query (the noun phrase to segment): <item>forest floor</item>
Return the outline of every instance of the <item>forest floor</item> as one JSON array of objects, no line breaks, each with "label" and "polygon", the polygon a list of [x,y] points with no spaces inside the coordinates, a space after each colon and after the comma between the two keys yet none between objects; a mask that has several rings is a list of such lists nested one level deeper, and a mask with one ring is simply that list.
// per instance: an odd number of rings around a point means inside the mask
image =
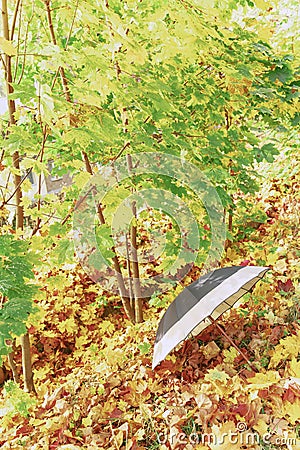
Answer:
[{"label": "forest floor", "polygon": [[[222,449],[227,450],[284,448],[295,450],[300,448],[300,299],[299,294],[300,256],[299,233],[300,211],[300,178],[297,160],[285,168],[272,168],[256,197],[249,197],[255,208],[266,212],[268,219],[263,223],[243,223],[243,211],[237,211],[234,221],[235,240],[227,248],[221,266],[248,264],[268,265],[271,269],[262,282],[220,321],[227,333],[258,367],[256,374],[223,338],[214,326],[181,344],[152,372],[151,361],[156,330],[164,308],[145,305],[145,322],[133,326],[126,318],[117,300],[112,297],[107,306],[98,306],[99,287],[93,284],[80,269],[71,271],[58,270],[38,275],[45,295],[40,304],[41,308],[30,328],[36,397],[25,393],[8,379],[1,389],[0,448],[5,449],[55,450],[95,449]],[[179,286],[165,296],[168,305],[183,288]],[[195,268],[184,281],[187,285],[200,274]],[[21,357],[17,346],[16,361],[20,367]]]}]

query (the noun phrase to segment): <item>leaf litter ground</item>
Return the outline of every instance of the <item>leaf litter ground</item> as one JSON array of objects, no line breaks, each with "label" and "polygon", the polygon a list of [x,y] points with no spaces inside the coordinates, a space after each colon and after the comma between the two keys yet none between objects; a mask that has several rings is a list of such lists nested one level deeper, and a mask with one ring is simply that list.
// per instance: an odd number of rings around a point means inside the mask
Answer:
[{"label": "leaf litter ground", "polygon": [[[44,292],[44,300],[40,301],[41,311],[30,329],[35,382],[38,395],[35,399],[8,382],[2,390],[0,442],[2,449],[66,449],[199,449],[259,449],[284,448],[295,450],[300,448],[300,365],[299,236],[299,174],[295,174],[284,182],[278,177],[264,185],[256,201],[268,216],[268,220],[253,227],[253,231],[242,236],[228,247],[222,265],[256,264],[270,266],[272,271],[238,307],[232,310],[219,322],[234,341],[257,366],[258,372],[254,372],[213,326],[182,344],[164,360],[155,371],[150,370],[155,333],[164,308],[145,307],[145,323],[133,325],[126,319],[117,299],[106,292],[101,293],[108,301],[108,306],[100,306],[97,297],[99,289],[79,269],[72,271],[57,270],[40,275]],[[199,276],[199,271],[195,267],[184,282],[188,284]],[[179,286],[176,290],[167,294],[166,302],[171,302],[183,287]],[[20,367],[21,357],[17,350],[16,356]]]}]

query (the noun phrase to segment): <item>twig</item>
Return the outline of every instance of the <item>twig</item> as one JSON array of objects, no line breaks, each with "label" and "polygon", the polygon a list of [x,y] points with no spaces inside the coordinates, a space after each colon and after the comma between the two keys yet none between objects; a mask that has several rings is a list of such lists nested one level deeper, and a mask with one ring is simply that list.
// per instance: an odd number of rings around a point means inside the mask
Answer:
[{"label": "twig", "polygon": [[73,16],[69,32],[66,42],[65,47],[65,49],[66,51],[69,41],[70,40],[74,25],[77,11],[78,9],[79,0],[77,0],[75,7]]},{"label": "twig", "polygon": [[114,157],[112,161],[116,161],[122,154],[126,149],[127,148],[130,146],[130,142],[128,142],[130,141],[126,142],[122,148],[116,156],[117,157]]},{"label": "twig", "polygon": [[11,42],[13,39],[16,23],[18,12],[21,0],[17,0],[16,7],[15,5],[14,15],[13,17],[11,30],[10,37]]}]

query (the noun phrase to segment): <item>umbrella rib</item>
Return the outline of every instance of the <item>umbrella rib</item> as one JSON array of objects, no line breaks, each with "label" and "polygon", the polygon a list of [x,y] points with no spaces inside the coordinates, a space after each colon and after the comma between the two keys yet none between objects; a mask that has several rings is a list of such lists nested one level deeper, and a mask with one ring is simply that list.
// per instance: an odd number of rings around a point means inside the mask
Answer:
[{"label": "umbrella rib", "polygon": [[226,300],[224,300],[224,304],[225,302],[229,307],[233,306],[229,304],[229,302],[228,304]]}]

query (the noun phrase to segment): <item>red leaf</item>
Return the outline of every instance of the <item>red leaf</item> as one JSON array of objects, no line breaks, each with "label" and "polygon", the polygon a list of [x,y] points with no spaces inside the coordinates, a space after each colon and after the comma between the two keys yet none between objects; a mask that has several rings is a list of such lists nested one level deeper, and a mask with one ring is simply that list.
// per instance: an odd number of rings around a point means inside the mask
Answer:
[{"label": "red leaf", "polygon": [[116,407],[111,413],[110,416],[110,418],[118,418],[122,417],[123,413],[121,410]]},{"label": "red leaf", "polygon": [[294,286],[290,278],[286,282],[282,282],[281,280],[278,281],[276,290],[278,291],[276,292],[282,291],[286,292],[293,291],[295,290]]},{"label": "red leaf", "polygon": [[21,427],[16,431],[16,437],[21,436],[25,436],[29,434],[34,430],[33,426],[29,425],[25,425]]},{"label": "red leaf", "polygon": [[284,394],[283,396],[283,400],[286,400],[290,402],[290,403],[294,403],[295,402],[295,398],[296,398],[294,393],[292,389],[288,388]]},{"label": "red leaf", "polygon": [[241,265],[239,266],[246,266],[250,264],[250,260],[245,260],[239,264]]},{"label": "red leaf", "polygon": [[245,416],[249,413],[249,405],[245,404],[240,404],[238,407],[234,408],[234,413],[239,414],[239,415],[244,417]]}]

